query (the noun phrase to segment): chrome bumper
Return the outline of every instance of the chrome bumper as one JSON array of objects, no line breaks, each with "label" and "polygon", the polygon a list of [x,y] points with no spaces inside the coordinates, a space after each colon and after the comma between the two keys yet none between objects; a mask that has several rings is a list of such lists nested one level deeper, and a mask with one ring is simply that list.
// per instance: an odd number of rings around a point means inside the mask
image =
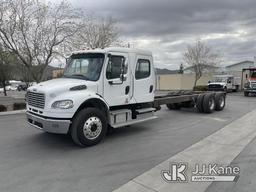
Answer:
[{"label": "chrome bumper", "polygon": [[248,88],[244,88],[244,91],[252,93],[256,93],[256,89]]},{"label": "chrome bumper", "polygon": [[208,91],[224,91],[224,88],[208,88]]},{"label": "chrome bumper", "polygon": [[39,129],[43,131],[53,133],[64,134],[68,133],[69,128],[71,121],[69,120],[48,119],[46,118],[41,117],[32,114],[28,112],[26,113],[27,117],[28,124],[32,127]]}]

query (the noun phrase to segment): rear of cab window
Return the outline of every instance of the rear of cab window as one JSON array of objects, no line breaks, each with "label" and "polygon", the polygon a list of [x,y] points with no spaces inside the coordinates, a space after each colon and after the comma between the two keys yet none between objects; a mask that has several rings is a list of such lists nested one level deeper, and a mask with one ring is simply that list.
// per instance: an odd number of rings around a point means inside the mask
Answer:
[{"label": "rear of cab window", "polygon": [[139,59],[137,62],[135,73],[135,78],[138,79],[142,79],[146,78],[150,76],[150,61],[145,59]]}]

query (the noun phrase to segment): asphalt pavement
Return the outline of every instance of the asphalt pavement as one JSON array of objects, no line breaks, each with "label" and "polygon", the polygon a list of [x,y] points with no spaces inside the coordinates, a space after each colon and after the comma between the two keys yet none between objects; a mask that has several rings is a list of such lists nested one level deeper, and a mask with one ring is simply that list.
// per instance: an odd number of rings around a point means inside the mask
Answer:
[{"label": "asphalt pavement", "polygon": [[[224,111],[218,112],[211,114],[199,114],[192,110],[170,111],[163,107],[163,109],[157,113],[159,118],[155,120],[115,130],[114,133],[107,135],[104,141],[98,145],[88,148],[80,148],[73,144],[68,136],[49,134],[33,129],[27,127],[24,114],[0,116],[0,191],[21,192],[65,191],[108,192],[117,188],[126,183],[133,178],[141,174],[162,162],[217,131],[242,116],[253,110],[256,106],[255,97],[244,98],[240,92],[233,94],[229,94],[227,100],[227,105]],[[207,189],[210,191],[218,187],[213,184]],[[245,156],[249,155],[252,150],[250,148],[245,151]],[[230,189],[230,186],[217,186],[223,189]],[[242,184],[245,185],[247,180],[241,180]],[[250,161],[255,161],[252,156]],[[253,142],[249,146],[253,147]],[[243,156],[241,152],[241,158],[245,157]]]}]

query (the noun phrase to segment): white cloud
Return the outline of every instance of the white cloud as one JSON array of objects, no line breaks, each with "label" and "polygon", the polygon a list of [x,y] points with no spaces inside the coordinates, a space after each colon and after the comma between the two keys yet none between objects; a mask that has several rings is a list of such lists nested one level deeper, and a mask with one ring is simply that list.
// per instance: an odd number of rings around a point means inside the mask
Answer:
[{"label": "white cloud", "polygon": [[254,55],[256,55],[256,5],[255,0],[213,0],[148,0],[69,0],[77,7],[81,7],[85,10],[95,12],[96,15],[105,16],[113,16],[117,21],[122,33],[122,39],[126,40],[134,47],[149,50],[153,52],[155,58],[155,62],[157,66],[177,69],[182,61],[182,55],[185,50],[187,45],[193,43],[198,39],[202,39],[215,49],[219,51],[223,56],[224,64],[229,64],[247,59],[252,60]]}]

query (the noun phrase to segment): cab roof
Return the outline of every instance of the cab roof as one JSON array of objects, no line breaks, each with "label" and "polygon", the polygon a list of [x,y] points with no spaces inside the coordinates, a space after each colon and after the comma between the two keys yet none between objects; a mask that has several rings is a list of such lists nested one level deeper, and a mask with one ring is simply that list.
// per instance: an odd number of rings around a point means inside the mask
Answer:
[{"label": "cab roof", "polygon": [[110,48],[99,49],[95,49],[81,50],[73,52],[72,55],[75,54],[92,53],[108,53],[113,52],[111,53],[115,52],[128,53],[134,53],[138,54],[147,55],[151,56],[152,54],[152,52],[144,50],[137,49],[133,48],[115,47],[108,47]]}]

